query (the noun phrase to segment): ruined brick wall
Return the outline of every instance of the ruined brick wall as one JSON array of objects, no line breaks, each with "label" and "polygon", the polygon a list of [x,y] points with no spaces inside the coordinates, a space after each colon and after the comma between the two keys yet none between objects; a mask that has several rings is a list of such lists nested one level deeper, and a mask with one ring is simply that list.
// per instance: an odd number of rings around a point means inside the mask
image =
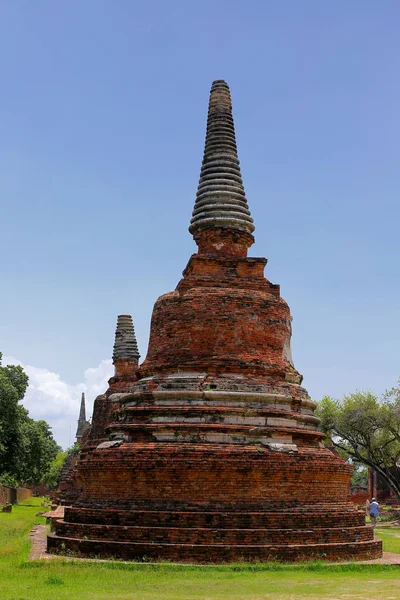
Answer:
[{"label": "ruined brick wall", "polygon": [[0,486],[0,505],[3,504],[9,503],[13,501],[13,497],[15,497],[17,503],[21,502],[27,499],[33,495],[31,489],[26,488],[22,487],[14,488],[4,486]]},{"label": "ruined brick wall", "polygon": [[10,487],[0,486],[0,505],[3,505],[10,502]]},{"label": "ruined brick wall", "polygon": [[355,489],[351,489],[351,493],[350,498],[353,503],[357,505],[363,505],[363,507],[366,503],[367,499],[370,499],[367,489],[353,488]]},{"label": "ruined brick wall", "polygon": [[31,490],[33,496],[37,497],[41,497],[48,496],[51,494],[52,490],[46,485],[42,483],[40,483],[36,485],[34,484],[24,484],[24,488]]},{"label": "ruined brick wall", "polygon": [[32,497],[33,493],[32,489],[22,487],[18,487],[17,490],[17,503],[21,502],[28,499],[28,498]]}]

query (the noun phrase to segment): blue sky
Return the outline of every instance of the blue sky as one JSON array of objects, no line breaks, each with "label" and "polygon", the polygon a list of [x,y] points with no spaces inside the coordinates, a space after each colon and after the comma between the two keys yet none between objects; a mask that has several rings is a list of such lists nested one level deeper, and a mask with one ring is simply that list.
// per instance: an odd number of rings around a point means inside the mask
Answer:
[{"label": "blue sky", "polygon": [[[0,240],[1,244],[0,351],[31,367],[32,383],[41,374],[27,402],[32,415],[47,418],[64,445],[69,424],[74,430],[81,390],[87,390],[89,407],[98,382],[91,388],[84,370],[99,370],[101,386],[106,379],[117,313],[132,313],[143,359],[147,345],[152,307],[159,295],[174,288],[195,246],[187,230],[195,197],[203,150],[209,89],[214,78],[226,79],[231,88],[239,156],[250,210],[255,221],[256,242],[249,254],[268,257],[266,276],[280,287],[293,313],[293,353],[296,367],[305,375],[304,384],[314,398],[368,388],[378,393],[393,385],[400,375],[399,178],[400,100],[400,4],[396,1],[361,0],[328,2],[309,0],[167,2],[123,0],[72,0],[68,2],[3,0],[0,6]],[[52,392],[51,381],[57,380],[69,398],[63,405]]]}]

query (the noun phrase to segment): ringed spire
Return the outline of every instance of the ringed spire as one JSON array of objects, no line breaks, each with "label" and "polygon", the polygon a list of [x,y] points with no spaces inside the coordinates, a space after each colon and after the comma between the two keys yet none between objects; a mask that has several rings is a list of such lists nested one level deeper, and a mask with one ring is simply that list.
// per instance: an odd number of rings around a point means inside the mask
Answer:
[{"label": "ringed spire", "polygon": [[252,234],[255,228],[248,206],[242,180],[237,151],[230,92],[229,88],[226,82],[222,80],[215,80],[212,85],[210,94],[204,155],[196,199],[189,229],[193,236],[201,230],[221,228],[243,231]]},{"label": "ringed spire", "polygon": [[113,351],[113,361],[114,363],[119,360],[124,360],[139,359],[140,356],[131,315],[119,315],[117,319],[117,323],[115,337],[115,341]]}]

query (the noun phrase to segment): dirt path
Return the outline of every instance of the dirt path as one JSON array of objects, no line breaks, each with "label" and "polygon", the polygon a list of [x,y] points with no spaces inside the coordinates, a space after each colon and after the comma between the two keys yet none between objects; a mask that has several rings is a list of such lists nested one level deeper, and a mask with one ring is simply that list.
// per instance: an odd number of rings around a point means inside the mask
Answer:
[{"label": "dirt path", "polygon": [[382,558],[365,561],[360,561],[360,564],[383,564],[396,565],[400,565],[400,554],[393,553],[387,552],[383,552],[383,554]]},{"label": "dirt path", "polygon": [[35,526],[28,535],[31,537],[32,543],[32,547],[29,556],[29,560],[49,559],[54,557],[46,552],[46,539],[49,527],[45,525],[35,525]]}]

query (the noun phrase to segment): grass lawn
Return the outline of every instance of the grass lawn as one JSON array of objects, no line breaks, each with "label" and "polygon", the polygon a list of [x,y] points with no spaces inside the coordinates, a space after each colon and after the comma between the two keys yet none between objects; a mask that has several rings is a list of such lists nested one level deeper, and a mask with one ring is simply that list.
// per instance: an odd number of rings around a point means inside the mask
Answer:
[{"label": "grass lawn", "polygon": [[[207,567],[184,567],[167,564],[159,566],[134,563],[128,564],[117,562],[100,563],[59,559],[46,561],[26,562],[30,544],[26,535],[35,523],[43,523],[44,519],[34,516],[40,509],[40,499],[30,499],[25,503],[13,508],[13,514],[0,513],[0,600],[148,600],[152,599],[171,600],[266,600],[345,599],[358,600],[371,599],[398,600],[400,596],[400,568],[382,565],[338,565],[332,566],[316,563],[305,565],[290,566],[274,564],[238,565]],[[382,529],[376,532],[385,541],[385,550],[400,553],[400,529]]]},{"label": "grass lawn", "polygon": [[[391,552],[400,554],[400,527],[376,527],[376,536],[383,540],[383,550],[386,552]],[[400,577],[400,571],[399,573],[399,579]]]}]

